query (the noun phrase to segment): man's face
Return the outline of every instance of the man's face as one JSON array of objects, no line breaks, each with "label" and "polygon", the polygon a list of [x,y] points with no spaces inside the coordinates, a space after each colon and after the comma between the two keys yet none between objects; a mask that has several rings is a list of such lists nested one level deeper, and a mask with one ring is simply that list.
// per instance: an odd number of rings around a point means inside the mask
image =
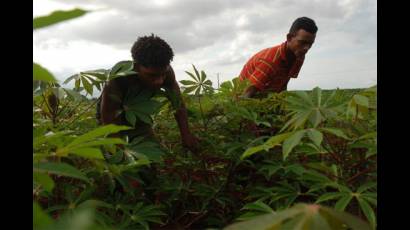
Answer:
[{"label": "man's face", "polygon": [[313,44],[315,40],[316,35],[306,31],[304,29],[300,29],[294,34],[288,34],[287,37],[288,48],[294,53],[296,57],[302,57],[306,54]]},{"label": "man's face", "polygon": [[137,65],[136,70],[138,73],[138,78],[148,87],[154,89],[159,89],[163,84],[165,80],[167,72],[168,72],[170,67],[169,65],[163,68],[145,67],[141,65]]}]

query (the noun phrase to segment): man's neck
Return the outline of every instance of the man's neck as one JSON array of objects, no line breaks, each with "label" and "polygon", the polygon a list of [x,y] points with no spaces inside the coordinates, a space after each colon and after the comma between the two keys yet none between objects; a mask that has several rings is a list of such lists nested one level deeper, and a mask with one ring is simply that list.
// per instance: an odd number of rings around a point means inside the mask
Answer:
[{"label": "man's neck", "polygon": [[292,52],[288,46],[288,42],[286,45],[286,57],[289,64],[291,64],[295,61],[296,57],[294,53]]}]

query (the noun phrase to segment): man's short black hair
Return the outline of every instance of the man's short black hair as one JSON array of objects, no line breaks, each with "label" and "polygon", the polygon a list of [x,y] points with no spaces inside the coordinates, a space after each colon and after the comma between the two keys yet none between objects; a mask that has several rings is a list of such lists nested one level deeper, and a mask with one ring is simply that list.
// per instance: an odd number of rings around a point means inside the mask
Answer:
[{"label": "man's short black hair", "polygon": [[299,17],[301,18],[297,18],[293,23],[290,29],[289,33],[294,34],[300,29],[302,29],[310,33],[315,34],[317,34],[316,33],[318,29],[314,21],[311,19],[307,17]]},{"label": "man's short black hair", "polygon": [[149,36],[138,37],[137,41],[133,45],[131,49],[132,59],[137,63],[145,67],[153,68],[161,68],[165,67],[170,64],[172,60],[174,55],[173,51],[169,45],[165,41],[159,37],[152,34]]}]

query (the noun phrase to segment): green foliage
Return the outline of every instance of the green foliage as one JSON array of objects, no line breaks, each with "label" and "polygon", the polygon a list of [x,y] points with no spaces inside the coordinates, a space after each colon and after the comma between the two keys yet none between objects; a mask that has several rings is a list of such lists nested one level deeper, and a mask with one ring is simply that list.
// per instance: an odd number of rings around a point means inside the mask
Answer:
[{"label": "green foliage", "polygon": [[66,176],[83,180],[89,183],[89,179],[80,171],[74,167],[68,164],[64,163],[39,162],[41,163],[34,163],[33,165],[34,173],[39,172],[43,172],[64,176]]},{"label": "green foliage", "polygon": [[137,121],[152,125],[153,121],[151,116],[159,110],[162,105],[160,102],[152,98],[154,96],[151,91],[142,89],[135,90],[129,90],[124,100],[124,108],[125,116],[128,122],[134,126]]},{"label": "green foliage", "polygon": [[178,126],[173,116],[174,110],[167,105],[167,98],[175,108],[178,104],[178,98],[166,91],[150,93],[142,89],[132,89],[123,100],[123,111],[119,111],[139,132],[146,126],[152,126],[155,138],[137,137],[130,140],[113,136],[131,128],[116,125],[98,126],[94,118],[96,100],[84,96],[102,88],[107,80],[134,74],[132,61],[121,61],[108,70],[84,71],[70,77],[65,82],[75,81],[74,89],[66,89],[46,78],[33,81],[33,223],[35,229],[219,229],[344,229],[376,229],[377,189],[377,161],[376,89],[327,91],[316,88],[309,92],[293,92],[273,93],[262,99],[245,99],[240,97],[248,82],[237,79],[222,83],[219,91],[214,91],[204,71],[198,71],[194,65],[192,73],[187,72],[191,79],[180,81],[186,88],[183,98],[188,111],[190,130],[201,139],[198,154],[193,154],[182,147]]},{"label": "green foliage", "polygon": [[82,16],[88,12],[84,10],[80,9],[72,9],[74,10],[64,11],[55,11],[50,14],[50,15],[38,17],[34,18],[33,23],[33,29],[37,29],[45,27],[64,21],[76,18]]},{"label": "green foliage", "polygon": [[371,229],[369,225],[359,219],[348,214],[335,211],[328,208],[316,205],[298,204],[287,210],[273,214],[269,214],[258,217],[248,221],[231,225],[223,229],[229,230],[250,229],[256,229],[254,230],[263,229],[305,229],[310,230],[319,229],[345,229],[345,225],[355,230],[360,230]]},{"label": "green foliage", "polygon": [[219,90],[224,97],[238,99],[249,85],[249,81],[240,81],[239,77],[235,77],[237,78],[233,78],[232,81],[227,81],[222,83]]},{"label": "green foliage", "polygon": [[94,95],[93,94],[94,87],[101,91],[105,84],[110,80],[120,77],[124,77],[137,74],[134,70],[134,63],[131,61],[121,61],[117,63],[109,70],[103,69],[91,70],[78,73],[71,76],[64,81],[64,85],[73,80],[75,81],[75,89],[80,91],[85,88],[86,93],[90,95]]},{"label": "green foliage", "polygon": [[291,111],[288,115],[293,117],[283,126],[282,130],[286,130],[288,127],[294,130],[305,127],[307,121],[309,125],[314,128],[318,127],[320,123],[324,122],[327,119],[336,116],[338,112],[340,112],[341,107],[340,107],[343,103],[338,102],[337,100],[333,100],[339,92],[338,90],[334,91],[331,96],[324,100],[322,94],[321,88],[316,87],[313,91],[310,97],[306,92],[302,91],[295,92],[289,96],[287,100],[288,104],[287,110]]},{"label": "green foliage", "polygon": [[33,80],[38,81],[52,82],[56,82],[55,78],[48,70],[44,68],[40,65],[36,63],[33,63]]},{"label": "green foliage", "polygon": [[185,71],[194,81],[188,80],[181,80],[180,83],[187,87],[184,91],[185,94],[195,91],[195,95],[199,95],[204,92],[208,90],[212,90],[212,83],[207,77],[204,71],[201,71],[200,74],[194,65],[192,65],[194,70],[194,73],[189,72]]}]

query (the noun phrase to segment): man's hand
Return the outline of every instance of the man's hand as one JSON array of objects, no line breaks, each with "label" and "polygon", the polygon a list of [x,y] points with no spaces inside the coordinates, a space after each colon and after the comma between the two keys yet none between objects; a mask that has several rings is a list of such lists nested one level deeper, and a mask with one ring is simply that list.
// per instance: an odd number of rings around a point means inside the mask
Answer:
[{"label": "man's hand", "polygon": [[191,152],[196,153],[198,151],[199,143],[199,139],[190,133],[189,133],[182,136],[182,142],[184,146],[188,148]]}]

